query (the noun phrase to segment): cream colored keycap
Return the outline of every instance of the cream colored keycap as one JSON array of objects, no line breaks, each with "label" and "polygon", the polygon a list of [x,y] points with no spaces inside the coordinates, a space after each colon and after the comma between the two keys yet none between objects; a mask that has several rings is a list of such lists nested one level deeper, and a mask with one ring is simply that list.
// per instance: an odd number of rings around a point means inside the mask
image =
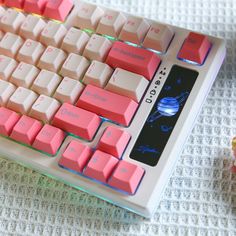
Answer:
[{"label": "cream colored keycap", "polygon": [[24,38],[27,39],[37,40],[42,32],[46,25],[45,21],[41,18],[32,15],[28,15],[21,26],[19,34]]},{"label": "cream colored keycap", "polygon": [[36,65],[43,53],[45,49],[43,45],[39,42],[29,39],[25,41],[25,42],[19,51],[17,56],[17,60],[25,62],[29,64],[31,64]]},{"label": "cream colored keycap", "polygon": [[51,96],[54,92],[61,81],[61,77],[57,74],[53,72],[45,70],[42,70],[38,75],[34,81],[33,85],[32,85],[31,89],[39,94],[43,94],[49,96]]},{"label": "cream colored keycap", "polygon": [[107,10],[104,15],[101,19],[96,30],[97,33],[106,35],[111,36],[117,38],[122,28],[126,22],[127,19],[126,18],[123,13],[111,10]]},{"label": "cream colored keycap", "polygon": [[0,30],[0,42],[4,36],[5,35],[3,31]]},{"label": "cream colored keycap", "polygon": [[78,11],[76,16],[74,20],[74,25],[82,29],[88,29],[95,30],[99,21],[103,15],[104,13],[103,9],[102,9],[99,7],[98,6],[87,3],[81,3],[78,8]]},{"label": "cream colored keycap", "polygon": [[106,87],[104,88],[110,91],[130,98],[139,103],[148,85],[148,80],[147,80],[142,76],[119,68],[117,68],[114,72]]},{"label": "cream colored keycap", "polygon": [[67,32],[67,30],[64,25],[56,23],[57,22],[49,21],[44,29],[41,34],[40,38],[40,42],[45,45],[47,46],[52,45],[50,46],[58,47],[60,46],[63,39]]},{"label": "cream colored keycap", "polygon": [[76,53],[82,55],[83,52],[86,45],[89,40],[90,36],[89,38],[88,34],[81,30],[73,27],[71,28],[70,28],[63,40],[61,48],[65,51],[69,53]]},{"label": "cream colored keycap", "polygon": [[99,35],[93,34],[85,48],[83,55],[90,60],[92,60],[105,61],[105,60],[110,49],[112,45],[112,44],[108,39],[104,37]]},{"label": "cream colored keycap", "polygon": [[62,65],[66,59],[67,55],[66,54],[63,50],[50,46],[49,45],[41,57],[39,61],[38,66],[39,68],[48,70],[54,72],[58,72]]},{"label": "cream colored keycap", "polygon": [[53,97],[60,101],[61,103],[65,103],[66,102],[72,104],[73,104],[77,101],[80,94],[82,93],[84,86],[82,83],[76,80],[72,79],[68,77],[65,77],[60,84],[57,89]]},{"label": "cream colored keycap", "polygon": [[13,9],[9,8],[2,16],[0,22],[0,29],[6,32],[10,32],[14,33],[18,32],[19,29],[22,23],[24,22],[25,18],[24,14]]},{"label": "cream colored keycap", "polygon": [[107,64],[97,61],[93,61],[87,71],[83,79],[83,82],[86,84],[91,84],[100,87],[104,87],[107,83],[107,82],[110,78],[113,72],[113,69],[109,66]]},{"label": "cream colored keycap", "polygon": [[76,80],[81,80],[90,64],[90,63],[85,57],[72,53],[71,53],[63,65],[60,73],[63,77],[68,77],[72,78]]},{"label": "cream colored keycap", "polygon": [[7,81],[1,80],[0,81],[0,106],[5,106],[8,101],[8,100],[14,92],[16,88],[13,84]]},{"label": "cream colored keycap", "polygon": [[35,79],[39,72],[39,69],[33,65],[22,62],[17,66],[17,67],[13,73],[10,79],[10,83],[11,82],[17,86],[20,87],[20,86],[23,87],[27,88],[31,86],[31,85]]},{"label": "cream colored keycap", "polygon": [[34,92],[33,91],[22,87],[18,87],[10,98],[7,105],[8,108],[13,110],[22,114],[27,114],[31,108],[36,99],[37,99],[38,95]]},{"label": "cream colored keycap", "polygon": [[0,55],[0,79],[4,80],[8,80],[10,77],[12,73],[16,67],[17,66],[17,62],[13,59],[9,57],[2,55]]},{"label": "cream colored keycap", "polygon": [[23,39],[19,36],[9,32],[7,33],[6,33],[0,43],[0,54],[14,58],[20,48],[23,44]]},{"label": "cream colored keycap", "polygon": [[119,34],[119,39],[137,44],[141,44],[150,27],[150,24],[144,19],[136,17],[131,16],[129,17],[128,17],[127,21],[121,31],[120,36]]},{"label": "cream colored keycap", "polygon": [[154,50],[162,52],[166,52],[168,46],[173,37],[174,33],[172,29],[169,27],[168,26],[157,23],[153,23],[146,36],[144,40],[143,45],[144,47],[154,49]]},{"label": "cream colored keycap", "polygon": [[51,97],[49,97],[45,95],[40,95],[33,105],[29,113],[30,116],[37,119],[42,121],[46,123],[50,122],[50,121],[56,112],[59,108],[61,104],[55,99]]}]

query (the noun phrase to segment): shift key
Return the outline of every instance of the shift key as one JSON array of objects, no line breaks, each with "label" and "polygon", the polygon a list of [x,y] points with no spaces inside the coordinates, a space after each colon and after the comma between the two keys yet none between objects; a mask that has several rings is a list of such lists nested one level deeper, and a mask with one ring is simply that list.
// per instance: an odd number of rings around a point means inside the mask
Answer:
[{"label": "shift key", "polygon": [[96,114],[113,121],[124,126],[128,126],[130,122],[133,117],[138,106],[138,104],[130,98],[116,94],[112,92],[96,87],[92,85],[87,85],[79,99],[77,103],[77,106],[87,110],[95,112]]}]

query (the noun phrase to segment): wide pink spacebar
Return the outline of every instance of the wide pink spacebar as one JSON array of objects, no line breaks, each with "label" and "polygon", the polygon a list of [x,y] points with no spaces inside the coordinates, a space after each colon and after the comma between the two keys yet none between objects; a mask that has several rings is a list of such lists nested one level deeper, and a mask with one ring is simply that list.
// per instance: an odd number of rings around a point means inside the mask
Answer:
[{"label": "wide pink spacebar", "polygon": [[130,98],[119,95],[100,88],[96,87],[92,85],[87,85],[79,99],[77,103],[77,106],[87,110],[92,111],[97,114],[101,116],[123,125],[128,126],[130,122],[133,117],[138,106],[138,104]]}]

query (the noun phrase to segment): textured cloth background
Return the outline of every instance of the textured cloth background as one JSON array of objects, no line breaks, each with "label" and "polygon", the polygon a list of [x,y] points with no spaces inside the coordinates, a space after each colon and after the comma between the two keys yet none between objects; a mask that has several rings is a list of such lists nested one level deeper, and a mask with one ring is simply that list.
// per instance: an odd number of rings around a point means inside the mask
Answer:
[{"label": "textured cloth background", "polygon": [[232,159],[230,148],[231,137],[236,134],[236,0],[141,0],[96,0],[92,1],[136,14],[141,15],[176,25],[222,37],[227,38],[227,58],[203,108],[170,180],[157,211],[152,219],[148,220],[69,187],[57,181],[50,179],[14,163],[0,158],[0,235],[89,235],[187,235],[236,235],[236,176],[231,175],[229,169]]}]

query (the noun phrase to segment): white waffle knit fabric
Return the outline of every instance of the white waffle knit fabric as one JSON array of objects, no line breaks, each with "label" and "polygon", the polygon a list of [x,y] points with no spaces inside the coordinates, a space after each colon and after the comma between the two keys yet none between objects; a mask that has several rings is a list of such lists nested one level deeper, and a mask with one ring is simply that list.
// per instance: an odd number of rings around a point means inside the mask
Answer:
[{"label": "white waffle knit fabric", "polygon": [[109,236],[136,235],[173,235],[178,236],[191,235],[236,235],[236,175],[232,175],[229,170],[232,160],[230,145],[231,139],[236,133],[236,0],[96,0],[89,1],[125,11],[201,32],[225,38],[227,42],[227,57],[204,105],[196,123],[164,193],[158,208],[152,219],[148,220],[82,192],[69,187],[58,181],[53,180],[5,159],[0,158],[0,236],[17,235],[53,235],[57,236],[64,235],[105,235]]}]

